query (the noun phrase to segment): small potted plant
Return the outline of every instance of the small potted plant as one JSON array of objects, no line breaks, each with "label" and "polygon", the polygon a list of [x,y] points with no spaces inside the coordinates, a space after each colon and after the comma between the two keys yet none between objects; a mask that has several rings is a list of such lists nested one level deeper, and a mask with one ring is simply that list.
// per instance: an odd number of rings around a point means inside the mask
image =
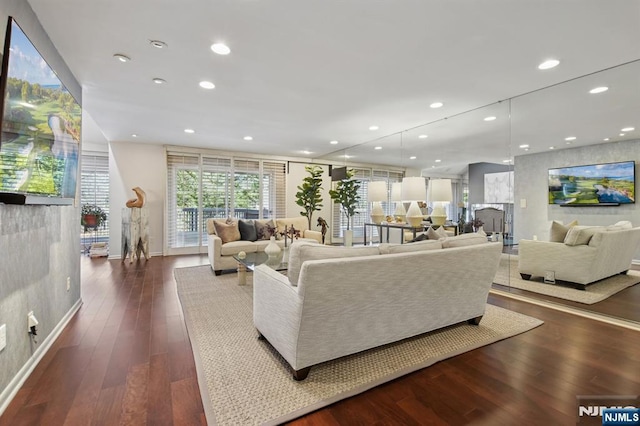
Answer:
[{"label": "small potted plant", "polygon": [[81,211],[81,223],[84,228],[85,232],[89,229],[96,229],[102,225],[107,219],[107,215],[102,208],[96,205],[84,204]]}]

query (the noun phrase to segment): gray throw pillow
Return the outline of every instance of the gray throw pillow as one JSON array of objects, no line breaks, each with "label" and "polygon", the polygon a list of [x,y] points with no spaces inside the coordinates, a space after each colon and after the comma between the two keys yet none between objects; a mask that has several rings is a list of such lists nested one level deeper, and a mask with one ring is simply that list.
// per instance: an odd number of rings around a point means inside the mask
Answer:
[{"label": "gray throw pillow", "polygon": [[240,219],[238,225],[241,237],[241,240],[246,241],[257,241],[257,233],[254,221],[252,220],[244,220]]},{"label": "gray throw pillow", "polygon": [[256,240],[269,240],[271,236],[275,236],[275,224],[271,218],[267,220],[255,220],[256,236]]}]

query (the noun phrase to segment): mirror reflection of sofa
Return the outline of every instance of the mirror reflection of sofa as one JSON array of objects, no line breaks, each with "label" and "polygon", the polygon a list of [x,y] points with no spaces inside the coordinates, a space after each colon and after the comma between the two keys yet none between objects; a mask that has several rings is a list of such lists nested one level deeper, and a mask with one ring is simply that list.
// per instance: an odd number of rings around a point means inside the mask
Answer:
[{"label": "mirror reflection of sofa", "polygon": [[220,275],[223,270],[236,269],[237,263],[232,257],[242,251],[249,253],[264,251],[269,242],[271,234],[266,231],[269,227],[275,230],[276,242],[281,248],[285,248],[285,238],[281,235],[285,230],[285,226],[289,231],[292,226],[299,232],[298,240],[312,240],[319,243],[323,242],[321,231],[309,230],[306,216],[291,218],[237,220],[225,219],[207,219],[208,245],[208,255],[210,264],[216,275]]},{"label": "mirror reflection of sofa", "polygon": [[551,241],[540,241],[523,239],[519,241],[519,258],[518,271],[523,279],[529,279],[533,276],[544,277],[552,277],[556,280],[569,282],[574,284],[576,288],[584,290],[589,284],[617,274],[626,273],[630,268],[634,257],[640,246],[640,228],[633,228],[631,222],[623,221],[610,226],[565,226],[557,222],[552,223],[551,236]]}]

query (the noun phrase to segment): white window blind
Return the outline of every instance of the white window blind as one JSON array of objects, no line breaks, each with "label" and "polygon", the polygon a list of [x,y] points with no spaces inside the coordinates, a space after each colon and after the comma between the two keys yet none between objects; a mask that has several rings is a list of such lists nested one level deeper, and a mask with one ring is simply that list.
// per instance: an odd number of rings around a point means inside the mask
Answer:
[{"label": "white window blind", "polygon": [[269,218],[284,217],[286,209],[286,164],[283,162],[263,161],[262,182],[262,209],[261,213],[263,218]]},{"label": "white window blind", "polygon": [[93,242],[109,242],[109,222],[110,218],[109,203],[109,170],[108,155],[105,153],[96,153],[94,154],[83,154],[81,164],[81,174],[80,199],[81,205],[89,204],[96,205],[104,210],[107,215],[107,221],[99,228],[86,233],[81,226],[81,244],[83,248],[87,247]]}]

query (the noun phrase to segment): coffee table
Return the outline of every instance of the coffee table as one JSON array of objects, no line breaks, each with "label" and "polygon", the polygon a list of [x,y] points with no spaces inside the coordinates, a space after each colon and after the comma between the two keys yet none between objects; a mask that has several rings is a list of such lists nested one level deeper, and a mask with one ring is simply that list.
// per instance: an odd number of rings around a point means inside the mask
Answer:
[{"label": "coffee table", "polygon": [[264,264],[277,271],[286,271],[288,267],[287,261],[288,257],[288,250],[282,250],[278,255],[270,257],[265,252],[260,252],[246,253],[246,257],[240,258],[237,254],[232,256],[238,263],[238,285],[246,285],[246,272],[249,271],[253,272],[256,266]]}]

